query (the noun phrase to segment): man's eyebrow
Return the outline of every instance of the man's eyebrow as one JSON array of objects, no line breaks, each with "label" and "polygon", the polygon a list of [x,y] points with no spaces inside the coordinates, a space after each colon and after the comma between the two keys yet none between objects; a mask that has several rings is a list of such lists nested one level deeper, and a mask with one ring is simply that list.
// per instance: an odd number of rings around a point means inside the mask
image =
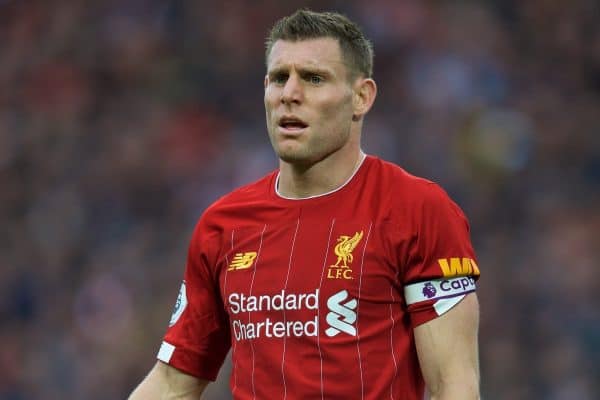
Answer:
[{"label": "man's eyebrow", "polygon": [[278,74],[287,72],[288,70],[289,69],[284,66],[278,66],[268,70],[267,73],[270,76],[276,75]]},{"label": "man's eyebrow", "polygon": [[[333,75],[333,71],[328,68],[324,68],[317,65],[308,65],[302,66],[296,68],[299,74],[303,75],[304,74],[308,74],[312,73],[326,76]],[[268,75],[271,76],[282,73],[286,73],[290,71],[290,67],[285,65],[275,66],[273,69],[267,71]]]},{"label": "man's eyebrow", "polygon": [[318,65],[314,65],[303,67],[298,68],[298,72],[301,74],[313,73],[321,75],[331,75],[334,73],[330,69],[317,66]]}]

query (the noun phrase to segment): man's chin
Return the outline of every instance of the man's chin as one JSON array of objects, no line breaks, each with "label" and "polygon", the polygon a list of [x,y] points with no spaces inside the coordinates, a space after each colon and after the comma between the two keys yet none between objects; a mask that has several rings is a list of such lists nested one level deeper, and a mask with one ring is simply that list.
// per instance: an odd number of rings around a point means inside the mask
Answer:
[{"label": "man's chin", "polygon": [[308,158],[300,154],[293,152],[280,152],[278,155],[280,159],[281,160],[287,163],[293,164],[302,163],[306,162]]},{"label": "man's chin", "polygon": [[287,163],[291,164],[298,165],[310,164],[311,157],[303,152],[290,149],[286,149],[284,150],[280,149],[277,153],[280,160]]}]

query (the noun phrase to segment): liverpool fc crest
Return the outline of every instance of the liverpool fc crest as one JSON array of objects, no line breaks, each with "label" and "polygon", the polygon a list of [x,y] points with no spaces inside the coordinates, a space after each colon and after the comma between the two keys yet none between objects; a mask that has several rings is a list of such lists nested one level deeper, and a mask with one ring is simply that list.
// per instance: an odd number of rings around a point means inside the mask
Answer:
[{"label": "liverpool fc crest", "polygon": [[330,279],[352,279],[352,271],[349,266],[354,260],[353,252],[363,237],[363,231],[355,232],[354,236],[342,235],[337,239],[337,243],[334,249],[334,251],[337,257],[337,261],[335,265],[331,265],[329,268],[327,277]]}]

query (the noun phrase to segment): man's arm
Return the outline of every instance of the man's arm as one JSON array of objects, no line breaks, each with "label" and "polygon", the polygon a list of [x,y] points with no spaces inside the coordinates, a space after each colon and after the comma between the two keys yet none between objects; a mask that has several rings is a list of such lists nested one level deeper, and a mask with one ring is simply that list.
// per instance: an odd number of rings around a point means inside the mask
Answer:
[{"label": "man's arm", "polygon": [[446,313],[435,319],[416,327],[414,331],[417,351],[424,378],[432,400],[459,399],[479,399],[479,370],[477,337],[479,314],[479,308],[476,293],[471,293]]},{"label": "man's arm", "polygon": [[129,398],[129,400],[198,400],[209,382],[186,374],[160,361],[158,361],[146,377],[134,391]]}]

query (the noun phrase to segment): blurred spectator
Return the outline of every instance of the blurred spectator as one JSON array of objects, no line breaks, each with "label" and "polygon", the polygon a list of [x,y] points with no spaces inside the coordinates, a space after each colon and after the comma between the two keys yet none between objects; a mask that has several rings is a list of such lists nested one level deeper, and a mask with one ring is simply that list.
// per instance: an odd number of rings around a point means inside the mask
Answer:
[{"label": "blurred spectator", "polygon": [[[98,2],[67,0],[46,1],[0,1],[0,300],[0,400],[79,398],[88,400],[126,397],[152,364],[176,297],[190,234],[202,210],[220,195],[277,167],[265,133],[262,88],[264,69],[263,39],[274,20],[301,6],[342,11],[361,22],[376,46],[375,77],[379,84],[379,98],[365,125],[364,148],[442,184],[468,213],[483,275],[480,282],[482,391],[485,399],[600,399],[600,317],[600,235],[600,5],[592,0],[565,3],[546,0],[439,2],[377,0],[285,2],[271,0],[211,2],[136,0]],[[218,382],[209,388],[206,399],[230,399],[226,365]]]}]

